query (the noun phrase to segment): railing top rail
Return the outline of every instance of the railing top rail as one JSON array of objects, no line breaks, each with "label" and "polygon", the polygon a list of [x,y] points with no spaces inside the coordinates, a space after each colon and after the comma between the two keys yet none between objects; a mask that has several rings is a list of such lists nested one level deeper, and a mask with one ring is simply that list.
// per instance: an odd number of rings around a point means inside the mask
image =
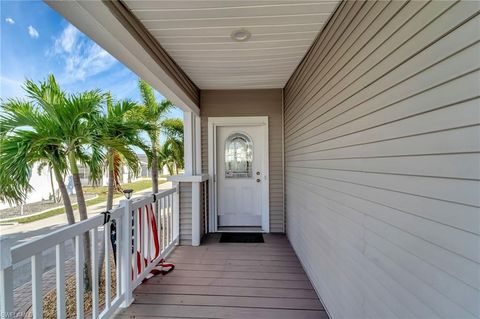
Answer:
[{"label": "railing top rail", "polygon": [[[150,203],[153,202],[153,194],[151,195],[145,196],[132,199],[132,207],[131,205],[132,210],[134,210],[144,206],[145,205]],[[173,188],[169,189],[163,190],[155,194],[157,200],[164,197],[174,193],[176,192],[176,188]]]},{"label": "railing top rail", "polygon": [[[61,228],[40,238],[11,247],[12,259],[12,264],[16,263],[57,245],[58,244],[66,241],[84,233],[95,227],[102,225],[104,220],[104,216],[99,215],[91,217],[86,220]],[[121,217],[122,207],[118,207],[111,210],[111,218],[114,219]]]},{"label": "railing top rail", "polygon": [[172,194],[176,192],[176,188],[172,188],[164,190],[163,190],[155,194],[157,197],[157,198],[169,195],[170,194]]}]

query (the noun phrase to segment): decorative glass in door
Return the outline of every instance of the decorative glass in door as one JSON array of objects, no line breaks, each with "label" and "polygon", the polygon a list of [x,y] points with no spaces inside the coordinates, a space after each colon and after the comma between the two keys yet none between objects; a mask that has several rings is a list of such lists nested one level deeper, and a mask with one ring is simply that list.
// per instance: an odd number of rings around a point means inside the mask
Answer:
[{"label": "decorative glass in door", "polygon": [[241,133],[234,133],[227,138],[225,146],[225,178],[248,178],[252,177],[252,165],[253,155],[252,142],[250,138],[246,135]]}]

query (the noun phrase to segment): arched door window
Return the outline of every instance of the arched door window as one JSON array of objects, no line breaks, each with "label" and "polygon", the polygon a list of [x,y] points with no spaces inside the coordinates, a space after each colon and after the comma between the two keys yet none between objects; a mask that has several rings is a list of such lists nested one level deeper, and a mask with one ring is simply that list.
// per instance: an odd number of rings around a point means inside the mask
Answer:
[{"label": "arched door window", "polygon": [[234,133],[227,138],[225,146],[225,178],[245,178],[252,177],[252,163],[253,155],[252,142],[250,138],[246,135],[241,133]]}]

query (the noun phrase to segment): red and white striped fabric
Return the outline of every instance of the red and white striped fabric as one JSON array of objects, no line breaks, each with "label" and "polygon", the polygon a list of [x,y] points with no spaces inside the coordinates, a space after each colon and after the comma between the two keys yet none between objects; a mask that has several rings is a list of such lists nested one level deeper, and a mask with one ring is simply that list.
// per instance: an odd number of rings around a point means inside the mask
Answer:
[{"label": "red and white striped fabric", "polygon": [[[146,267],[160,255],[159,231],[158,233],[156,220],[152,205],[151,203],[145,205],[143,210],[141,206],[137,211],[138,215],[137,224],[133,226],[137,228],[138,239],[136,245],[136,252],[137,274],[140,274],[142,269],[141,264],[143,262],[143,269]],[[156,267],[151,270],[150,274],[146,276],[145,280],[146,280],[156,275],[160,274],[164,275],[174,269],[174,265],[164,263],[165,259],[161,259]],[[133,276],[133,264],[132,266],[132,278]],[[142,262],[142,255],[144,260]]]}]

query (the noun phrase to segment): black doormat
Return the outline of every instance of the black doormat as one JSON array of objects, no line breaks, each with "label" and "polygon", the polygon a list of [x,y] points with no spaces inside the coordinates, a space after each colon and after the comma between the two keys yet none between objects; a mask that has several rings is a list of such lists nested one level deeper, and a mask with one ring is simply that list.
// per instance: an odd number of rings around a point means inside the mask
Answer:
[{"label": "black doormat", "polygon": [[260,233],[222,233],[220,240],[220,243],[264,243],[263,235]]}]

